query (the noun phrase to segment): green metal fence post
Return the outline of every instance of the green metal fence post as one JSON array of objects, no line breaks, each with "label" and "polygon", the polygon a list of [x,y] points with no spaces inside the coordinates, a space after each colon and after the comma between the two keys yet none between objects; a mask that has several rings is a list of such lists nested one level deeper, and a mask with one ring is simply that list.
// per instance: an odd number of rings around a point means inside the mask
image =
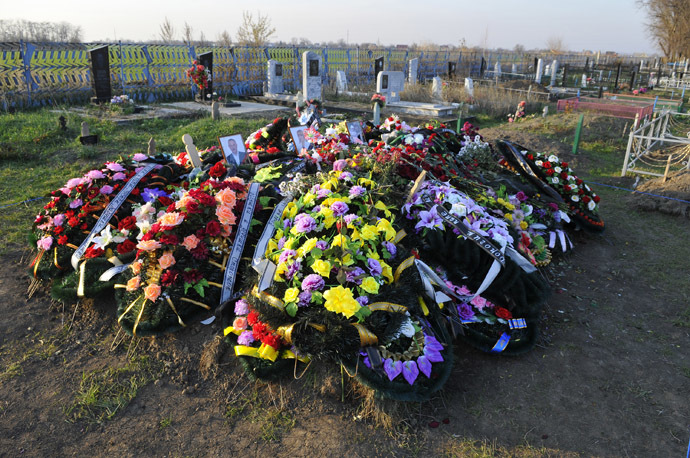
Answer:
[{"label": "green metal fence post", "polygon": [[572,151],[573,154],[577,154],[581,133],[583,123],[584,115],[585,114],[580,114],[579,120],[578,123],[575,134],[574,142],[573,146]]}]

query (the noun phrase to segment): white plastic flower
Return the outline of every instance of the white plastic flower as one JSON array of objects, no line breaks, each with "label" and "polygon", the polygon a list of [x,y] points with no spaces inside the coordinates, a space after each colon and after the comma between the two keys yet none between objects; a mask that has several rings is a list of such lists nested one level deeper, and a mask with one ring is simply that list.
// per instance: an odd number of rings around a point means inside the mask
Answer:
[{"label": "white plastic flower", "polygon": [[558,157],[554,155],[550,155],[548,158],[548,161],[552,163],[559,163],[559,161]]},{"label": "white plastic flower", "polygon": [[587,205],[588,209],[591,211],[593,211],[596,207],[596,203],[592,200],[590,200]]},{"label": "white plastic flower", "polygon": [[578,202],[580,200],[578,195],[573,195],[572,197],[571,195],[571,200],[574,202]]},{"label": "white plastic flower", "polygon": [[551,180],[553,184],[558,184],[559,182],[560,181],[558,177],[552,177]]},{"label": "white plastic flower", "polygon": [[562,171],[561,167],[557,166],[555,168],[554,166],[554,171],[557,173],[561,173]]},{"label": "white plastic flower", "polygon": [[466,206],[461,203],[453,203],[451,209],[450,208],[450,213],[459,217],[463,217],[467,215],[467,210]]},{"label": "white plastic flower", "polygon": [[538,160],[534,162],[536,163],[535,164],[538,166],[542,166],[543,162],[544,161]]}]

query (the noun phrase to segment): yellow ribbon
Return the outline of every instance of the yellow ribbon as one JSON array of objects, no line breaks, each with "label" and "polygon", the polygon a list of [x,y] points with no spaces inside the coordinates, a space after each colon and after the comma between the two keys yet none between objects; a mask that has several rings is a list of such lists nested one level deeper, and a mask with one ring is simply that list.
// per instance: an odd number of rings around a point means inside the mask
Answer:
[{"label": "yellow ribbon", "polygon": [[41,249],[38,254],[36,258],[34,260],[34,265],[33,274],[36,279],[37,276],[37,272],[38,266],[45,252],[45,250]]},{"label": "yellow ribbon", "polygon": [[294,329],[295,323],[294,323],[287,326],[279,326],[276,332],[286,343],[291,344],[292,342],[292,333]]},{"label": "yellow ribbon", "polygon": [[57,252],[57,248],[58,247],[54,248],[54,263],[55,267],[59,269],[59,270],[63,270],[63,268],[59,265],[57,257],[58,253]]},{"label": "yellow ribbon", "polygon": [[179,324],[184,327],[186,327],[185,323],[183,321],[179,315],[177,311],[171,298],[170,297],[166,297],[166,300],[168,304],[173,311],[176,315],[178,319]]},{"label": "yellow ribbon", "polygon": [[85,266],[87,261],[85,259],[81,264],[79,268],[79,279],[77,291],[77,296],[80,297],[84,297],[85,283]]},{"label": "yellow ribbon", "polygon": [[418,296],[418,300],[420,307],[422,310],[424,315],[427,316],[429,315],[429,310],[422,296]]},{"label": "yellow ribbon", "polygon": [[258,286],[255,284],[252,290],[252,295],[258,299],[262,301],[267,303],[280,311],[284,311],[284,305],[283,301],[265,292],[258,292]]},{"label": "yellow ribbon", "polygon": [[135,321],[133,328],[133,336],[136,336],[136,330],[140,321],[142,316],[145,309],[145,306],[147,302],[147,299],[144,299],[140,310]]},{"label": "yellow ribbon", "polygon": [[253,357],[261,359],[267,359],[271,361],[275,361],[279,357],[283,359],[296,359],[301,362],[306,363],[310,362],[310,358],[306,356],[296,356],[291,350],[284,350],[279,352],[269,345],[263,344],[259,347],[253,347],[241,345],[236,345],[234,348],[235,355],[239,357],[240,356]]},{"label": "yellow ribbon", "polygon": [[364,347],[374,345],[378,343],[378,337],[374,334],[368,329],[364,325],[357,323],[351,324],[355,327],[359,334],[361,347]]},{"label": "yellow ribbon", "polygon": [[397,232],[395,237],[393,241],[395,244],[399,243],[407,234],[405,230],[402,229]]},{"label": "yellow ribbon", "polygon": [[234,326],[229,326],[224,329],[224,336],[226,336],[231,333],[233,333],[237,335],[241,334],[242,330],[239,330],[233,327]]},{"label": "yellow ribbon", "polygon": [[109,263],[110,262],[115,266],[119,266],[123,264],[116,256],[113,256],[108,259]]},{"label": "yellow ribbon", "polygon": [[393,313],[405,313],[408,308],[402,305],[388,302],[376,302],[371,304],[366,307],[371,311],[385,311]]},{"label": "yellow ribbon", "polygon": [[410,267],[414,264],[415,258],[414,256],[411,256],[406,259],[397,267],[395,272],[394,275],[394,282],[398,282],[399,278],[404,270]]},{"label": "yellow ribbon", "polygon": [[135,299],[130,304],[126,309],[120,316],[118,319],[118,324],[126,314],[132,309],[142,296],[140,296]]},{"label": "yellow ribbon", "polygon": [[207,305],[203,303],[190,299],[183,297],[181,297],[180,300],[183,301],[194,304],[207,310],[211,310],[210,306]]}]

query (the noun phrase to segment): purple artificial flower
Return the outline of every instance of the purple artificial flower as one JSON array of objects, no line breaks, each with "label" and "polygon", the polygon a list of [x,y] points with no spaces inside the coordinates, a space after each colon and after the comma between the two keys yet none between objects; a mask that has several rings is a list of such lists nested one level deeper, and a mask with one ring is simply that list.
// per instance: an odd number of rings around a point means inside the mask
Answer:
[{"label": "purple artificial flower", "polygon": [[443,221],[441,217],[437,214],[436,209],[436,205],[428,211],[421,210],[419,214],[420,221],[415,225],[415,229],[418,231],[424,228],[428,228],[432,229],[436,227],[443,227]]},{"label": "purple artificial flower", "polygon": [[240,299],[235,303],[235,307],[234,309],[235,315],[239,316],[246,315],[249,313],[249,305],[244,299]]},{"label": "purple artificial flower", "polygon": [[391,257],[395,257],[397,253],[397,249],[396,245],[391,242],[385,241],[382,242],[382,243],[386,250],[390,253]]},{"label": "purple artificial flower", "polygon": [[322,199],[331,194],[332,192],[331,190],[324,188],[322,188],[317,191],[317,198]]},{"label": "purple artificial flower", "polygon": [[355,268],[351,270],[346,273],[346,278],[348,282],[355,283],[359,285],[361,283],[362,279],[357,278],[365,273],[365,271],[359,267],[355,267]]},{"label": "purple artificial flower", "polygon": [[316,242],[315,248],[317,248],[323,251],[327,249],[328,249],[328,243],[322,240],[320,240]]},{"label": "purple artificial flower", "polygon": [[417,360],[417,365],[420,371],[429,379],[431,375],[432,365],[431,363],[426,356],[422,355]]},{"label": "purple artificial flower", "polygon": [[87,178],[91,180],[93,180],[105,178],[105,176],[103,172],[99,170],[91,170],[84,176]]},{"label": "purple artificial flower", "polygon": [[311,301],[311,293],[307,291],[302,291],[298,296],[299,300],[298,305],[300,307],[308,306]]},{"label": "purple artificial flower", "polygon": [[334,217],[339,217],[344,215],[349,211],[349,207],[348,206],[345,202],[339,201],[334,201],[330,208],[333,212]]},{"label": "purple artificial flower", "polygon": [[471,320],[474,318],[475,314],[471,306],[465,302],[463,302],[457,306],[457,310],[460,318],[463,320]]},{"label": "purple artificial flower", "polygon": [[378,260],[372,258],[368,258],[367,261],[367,266],[371,275],[374,276],[378,276],[382,274],[382,267]]},{"label": "purple artificial flower", "polygon": [[293,257],[297,254],[295,250],[287,249],[281,253],[279,259],[279,263],[287,262],[289,258]]},{"label": "purple artificial flower", "polygon": [[301,284],[302,289],[307,292],[320,291],[325,285],[323,278],[318,274],[308,274],[303,280]]},{"label": "purple artificial flower", "polygon": [[430,362],[442,362],[443,358],[440,352],[440,351],[435,350],[427,346],[424,350],[424,354]]},{"label": "purple artificial flower", "polygon": [[366,189],[361,186],[357,185],[350,188],[349,193],[349,197],[352,198],[360,197],[365,195],[366,193]]},{"label": "purple artificial flower", "polygon": [[139,162],[146,160],[148,157],[147,155],[140,153],[136,153],[132,158],[132,160]]},{"label": "purple artificial flower", "polygon": [[409,384],[413,385],[419,373],[419,369],[415,361],[410,360],[403,363],[403,367],[402,372],[404,377]]},{"label": "purple artificial flower", "polygon": [[528,196],[522,191],[519,191],[516,195],[517,199],[521,202],[524,202],[528,200]]},{"label": "purple artificial flower", "polygon": [[363,307],[368,305],[369,303],[369,298],[366,296],[360,296],[356,298],[356,301]]},{"label": "purple artificial flower", "polygon": [[291,220],[287,219],[286,219],[284,220],[283,221],[283,226],[284,230],[286,230],[292,226],[292,224]]},{"label": "purple artificial flower", "polygon": [[286,280],[291,281],[295,275],[301,268],[301,261],[297,260],[296,261],[292,263],[288,266],[288,270],[285,272]]},{"label": "purple artificial flower", "polygon": [[60,213],[61,214],[57,214],[53,219],[53,225],[56,226],[62,226],[62,225],[66,219],[66,217],[64,214]]},{"label": "purple artificial flower", "polygon": [[165,192],[156,188],[145,188],[142,193],[141,195],[145,202],[150,202],[154,201],[160,197],[165,196],[169,196]]},{"label": "purple artificial flower", "polygon": [[337,159],[333,164],[333,170],[336,171],[343,171],[347,165],[347,161],[343,159]]},{"label": "purple artificial flower", "polygon": [[286,239],[285,237],[281,237],[278,242],[277,245],[277,249],[280,250],[282,249],[286,241]]},{"label": "purple artificial flower", "polygon": [[393,361],[390,357],[384,361],[383,367],[384,365],[384,370],[390,381],[391,381],[400,374],[403,370],[403,363],[400,361]]},{"label": "purple artificial flower", "polygon": [[237,342],[239,345],[243,345],[247,346],[252,344],[255,340],[252,331],[243,331],[238,337]]},{"label": "purple artificial flower", "polygon": [[355,221],[358,217],[358,215],[354,214],[347,214],[349,215],[345,215],[344,220],[347,225],[348,225]]},{"label": "purple artificial flower", "polygon": [[109,185],[105,185],[101,187],[99,192],[102,194],[107,195],[111,194],[113,191],[113,187]]},{"label": "purple artificial flower", "polygon": [[434,336],[425,334],[424,339],[425,348],[430,348],[435,350],[439,352],[443,350],[444,348],[443,346]]},{"label": "purple artificial flower", "polygon": [[353,175],[352,174],[351,172],[342,172],[339,178],[341,180],[345,181],[349,181],[351,180]]},{"label": "purple artificial flower", "polygon": [[117,172],[112,176],[112,180],[115,181],[120,181],[126,179],[126,175],[125,174],[121,172]]},{"label": "purple artificial flower", "polygon": [[310,216],[304,213],[302,213],[295,218],[295,223],[294,230],[300,233],[308,233],[316,229],[317,225],[316,221]]},{"label": "purple artificial flower", "polygon": [[106,168],[111,171],[114,172],[122,172],[126,170],[123,166],[115,162],[106,162]]},{"label": "purple artificial flower", "polygon": [[81,199],[76,199],[70,203],[69,207],[72,209],[82,206],[83,203]]}]

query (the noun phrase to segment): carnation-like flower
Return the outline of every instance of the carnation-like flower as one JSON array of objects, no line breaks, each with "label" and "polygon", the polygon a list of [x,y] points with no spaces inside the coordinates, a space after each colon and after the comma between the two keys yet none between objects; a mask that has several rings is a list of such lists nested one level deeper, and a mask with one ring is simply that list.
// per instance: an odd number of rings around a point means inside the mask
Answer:
[{"label": "carnation-like flower", "polygon": [[38,248],[45,250],[49,250],[51,247],[53,242],[53,238],[50,236],[45,236],[38,240],[37,243]]},{"label": "carnation-like flower", "polygon": [[301,214],[296,217],[295,221],[295,225],[290,232],[295,233],[307,233],[315,230],[317,225],[315,220],[310,216],[306,214]]},{"label": "carnation-like flower", "polygon": [[339,285],[326,291],[323,295],[325,301],[324,306],[326,309],[335,313],[340,313],[349,318],[353,316],[361,307],[359,303],[354,299],[352,291],[348,288],[345,288]]},{"label": "carnation-like flower", "polygon": [[239,299],[235,304],[234,311],[236,315],[247,315],[249,312],[249,304],[243,299]]},{"label": "carnation-like flower", "polygon": [[379,283],[372,277],[367,277],[361,282],[360,286],[363,290],[370,294],[378,294],[379,290]]},{"label": "carnation-like flower", "polygon": [[318,274],[308,274],[303,280],[301,284],[302,289],[309,292],[316,291],[320,291],[325,285],[325,283],[322,276]]},{"label": "carnation-like flower", "polygon": [[240,345],[250,346],[255,340],[252,331],[244,331],[238,336],[237,343]]},{"label": "carnation-like flower", "polygon": [[341,201],[336,201],[332,203],[330,207],[333,211],[333,215],[337,217],[339,217],[344,215],[349,211],[349,207],[348,206],[345,202]]}]

